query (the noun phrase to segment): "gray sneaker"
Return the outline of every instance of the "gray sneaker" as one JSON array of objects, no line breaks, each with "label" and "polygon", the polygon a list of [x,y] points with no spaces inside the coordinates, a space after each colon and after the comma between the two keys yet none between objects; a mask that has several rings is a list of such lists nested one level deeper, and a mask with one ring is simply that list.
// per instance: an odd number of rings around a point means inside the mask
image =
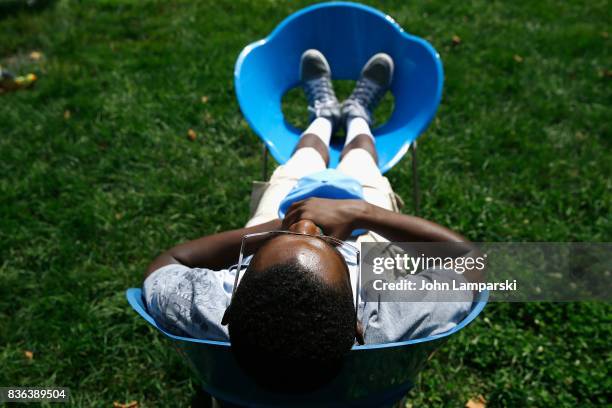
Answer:
[{"label": "gray sneaker", "polygon": [[308,100],[308,107],[311,117],[311,121],[318,117],[322,117],[331,121],[334,130],[340,122],[341,115],[340,110],[340,105],[334,92],[331,80],[331,70],[329,65],[322,53],[314,49],[309,49],[302,54],[300,66],[300,78]]},{"label": "gray sneaker", "polygon": [[357,82],[355,88],[350,96],[341,104],[342,121],[345,123],[352,118],[359,117],[364,118],[371,126],[372,120],[372,111],[378,104],[390,86],[393,78],[394,64],[392,59],[388,54],[380,53],[371,57],[362,70],[360,78]]}]

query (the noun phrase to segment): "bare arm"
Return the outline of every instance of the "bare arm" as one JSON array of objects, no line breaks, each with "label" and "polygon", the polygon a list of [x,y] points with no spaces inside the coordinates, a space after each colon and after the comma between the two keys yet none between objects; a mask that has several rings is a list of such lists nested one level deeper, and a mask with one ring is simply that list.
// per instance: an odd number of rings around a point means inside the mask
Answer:
[{"label": "bare arm", "polygon": [[366,229],[376,232],[391,241],[400,242],[467,242],[466,238],[459,234],[433,222],[417,217],[394,212],[374,205],[362,200],[342,200],[315,198],[310,198],[293,204],[288,210],[282,224],[285,228],[301,219],[307,219],[311,220],[321,227],[325,234],[334,236],[340,239],[346,239],[354,229]]},{"label": "bare arm", "polygon": [[[433,222],[417,217],[394,212],[369,204],[367,209],[356,222],[359,228],[371,229],[391,241],[397,241],[412,242],[414,247],[420,252],[430,256],[453,257],[470,257],[475,258],[482,255],[478,248],[460,234]],[[483,274],[481,270],[475,269],[468,269],[462,274],[468,281],[479,282],[483,280]],[[448,245],[426,245],[433,242],[445,243],[453,243]],[[421,247],[418,242],[425,242]]]},{"label": "bare arm", "polygon": [[144,280],[154,271],[164,266],[171,264],[181,264],[190,267],[200,267],[214,269],[221,269],[229,266],[236,262],[239,255],[241,240],[244,235],[252,233],[276,230],[280,229],[281,225],[281,221],[277,219],[263,224],[251,227],[232,230],[206,236],[200,238],[195,240],[180,244],[160,254],[149,266],[144,276]]},{"label": "bare arm", "polygon": [[467,242],[467,239],[458,233],[433,222],[417,217],[403,214],[387,210],[383,208],[364,202],[365,206],[363,210],[357,213],[355,219],[354,223],[356,227],[371,230],[381,235],[390,241],[402,242]]},{"label": "bare arm", "polygon": [[[310,219],[323,229],[324,233],[342,239],[346,239],[354,229],[365,229],[373,231],[394,242],[413,242],[416,250],[429,256],[457,257],[462,256],[479,257],[479,250],[462,235],[436,223],[417,217],[394,212],[374,205],[361,200],[335,200],[315,198],[310,198],[293,204],[287,212],[283,225],[289,225],[297,219]],[[481,281],[482,277],[480,271],[465,271],[464,276],[470,281]],[[420,242],[426,243],[439,242],[455,243],[453,245],[441,246],[424,245],[418,246]]]}]

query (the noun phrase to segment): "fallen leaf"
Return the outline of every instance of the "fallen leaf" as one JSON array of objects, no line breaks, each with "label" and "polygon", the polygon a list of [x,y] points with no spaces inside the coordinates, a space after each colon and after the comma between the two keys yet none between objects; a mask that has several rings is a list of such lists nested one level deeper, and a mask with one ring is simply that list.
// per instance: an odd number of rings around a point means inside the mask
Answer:
[{"label": "fallen leaf", "polygon": [[487,402],[483,396],[482,395],[478,395],[478,396],[469,400],[465,405],[466,408],[485,408],[486,406],[486,402]]},{"label": "fallen leaf", "polygon": [[196,132],[192,129],[189,129],[187,133],[188,139],[192,141],[196,141],[195,140],[197,136]]},{"label": "fallen leaf", "polygon": [[583,141],[587,139],[587,135],[584,133],[580,131],[577,131],[575,135],[576,139],[580,141]]},{"label": "fallen leaf", "polygon": [[201,102],[204,104],[208,103],[209,99],[209,97],[207,96],[202,96],[201,98]]},{"label": "fallen leaf", "polygon": [[34,354],[32,351],[26,350],[25,349],[24,354],[25,358],[29,360],[33,360]]},{"label": "fallen leaf", "polygon": [[138,406],[138,402],[134,400],[126,403],[119,403],[118,401],[114,401],[113,404],[113,408],[137,408]]},{"label": "fallen leaf", "polygon": [[28,88],[32,86],[36,82],[37,78],[35,74],[30,73],[28,74],[19,76],[3,81],[1,86],[8,90],[12,90]]},{"label": "fallen leaf", "polygon": [[115,215],[115,219],[117,220],[121,220],[122,219],[124,215],[121,213],[116,213]]},{"label": "fallen leaf", "polygon": [[452,40],[452,44],[454,45],[458,45],[460,44],[462,40],[461,39],[458,35],[453,35]]},{"label": "fallen leaf", "polygon": [[523,62],[523,58],[520,55],[516,54],[515,54],[513,58],[514,58],[514,59],[517,63],[521,63]]},{"label": "fallen leaf", "polygon": [[601,36],[604,38],[608,38],[609,36],[608,32],[604,31],[605,32],[601,32]]},{"label": "fallen leaf", "polygon": [[71,111],[69,110],[65,110],[63,114],[64,119],[66,120],[70,119],[71,115]]},{"label": "fallen leaf", "polygon": [[43,55],[41,52],[37,51],[32,51],[29,55],[30,59],[34,60],[35,61],[39,61],[41,58],[42,60]]}]

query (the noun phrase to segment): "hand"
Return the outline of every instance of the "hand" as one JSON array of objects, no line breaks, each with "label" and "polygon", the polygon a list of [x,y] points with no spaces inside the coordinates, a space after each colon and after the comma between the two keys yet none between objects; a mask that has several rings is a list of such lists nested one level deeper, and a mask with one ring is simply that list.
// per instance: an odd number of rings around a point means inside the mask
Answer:
[{"label": "hand", "polygon": [[358,228],[359,220],[368,212],[369,204],[362,200],[343,200],[316,198],[310,198],[292,204],[287,211],[282,224],[283,229],[287,229],[293,224],[301,220],[309,220],[313,222],[322,229],[323,234],[343,240],[347,239],[353,230]]}]

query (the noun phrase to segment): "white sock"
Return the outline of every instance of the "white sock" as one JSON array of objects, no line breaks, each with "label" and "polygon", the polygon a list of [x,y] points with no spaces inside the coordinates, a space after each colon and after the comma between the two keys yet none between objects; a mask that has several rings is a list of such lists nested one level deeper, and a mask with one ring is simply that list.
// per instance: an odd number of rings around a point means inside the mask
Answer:
[{"label": "white sock", "polygon": [[332,125],[331,121],[323,117],[319,117],[314,120],[302,134],[303,137],[306,134],[313,134],[317,136],[322,140],[325,145],[329,145],[331,137],[332,131]]},{"label": "white sock", "polygon": [[348,122],[347,127],[345,145],[348,145],[353,139],[359,135],[364,134],[368,135],[374,142],[374,138],[372,134],[369,126],[366,120],[360,117],[355,117]]}]

